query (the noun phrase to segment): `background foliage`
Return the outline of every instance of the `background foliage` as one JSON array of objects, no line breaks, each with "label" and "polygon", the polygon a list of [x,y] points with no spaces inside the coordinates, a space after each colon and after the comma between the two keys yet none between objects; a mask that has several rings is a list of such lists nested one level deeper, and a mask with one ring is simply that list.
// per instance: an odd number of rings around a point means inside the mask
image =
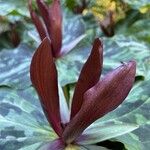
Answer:
[{"label": "background foliage", "polygon": [[[135,59],[137,63],[136,81],[134,87],[125,101],[120,107],[95,123],[97,127],[97,134],[99,135],[98,129],[106,124],[112,124],[116,122],[138,124],[139,128],[132,132],[115,138],[109,139],[108,143],[111,142],[115,143],[117,141],[122,143],[123,148],[118,145],[117,150],[148,150],[150,147],[150,117],[149,113],[150,107],[150,31],[150,0],[144,0],[88,0],[62,0],[61,2],[63,13],[63,45],[67,45],[76,38],[81,35],[86,35],[84,39],[69,53],[65,56],[56,60],[60,83],[63,88],[68,104],[70,105],[75,83],[77,81],[79,73],[83,64],[86,60],[90,51],[92,43],[95,37],[99,37],[103,40],[104,50],[104,64],[103,75],[120,65],[124,61]],[[26,0],[0,0],[0,150],[12,150],[16,149],[25,150],[35,149],[48,140],[52,140],[56,137],[47,122],[44,116],[36,93],[32,87],[29,74],[29,68],[32,56],[40,41],[36,30],[30,18],[27,2]],[[32,5],[37,10],[35,3]],[[47,0],[46,2],[49,4],[52,2]],[[103,143],[98,143],[98,145],[103,145]],[[105,147],[109,148],[109,144],[106,147]]]}]

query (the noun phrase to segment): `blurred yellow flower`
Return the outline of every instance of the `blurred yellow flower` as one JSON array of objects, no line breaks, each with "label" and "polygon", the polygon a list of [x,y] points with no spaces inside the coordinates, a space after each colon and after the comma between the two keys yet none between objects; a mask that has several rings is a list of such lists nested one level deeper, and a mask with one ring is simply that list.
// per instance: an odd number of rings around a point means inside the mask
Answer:
[{"label": "blurred yellow flower", "polygon": [[98,20],[104,20],[106,16],[107,17],[108,16],[108,12],[111,12],[109,11],[113,12],[115,20],[118,20],[124,17],[125,16],[124,9],[125,8],[123,4],[122,3],[115,0],[96,0],[94,5],[90,8],[90,10]]}]

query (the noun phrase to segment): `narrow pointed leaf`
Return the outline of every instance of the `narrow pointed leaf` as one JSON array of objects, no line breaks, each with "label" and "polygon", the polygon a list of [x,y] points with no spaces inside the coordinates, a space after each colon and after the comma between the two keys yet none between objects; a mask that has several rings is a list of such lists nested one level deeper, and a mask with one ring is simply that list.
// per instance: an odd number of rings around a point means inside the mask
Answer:
[{"label": "narrow pointed leaf", "polygon": [[101,73],[103,61],[103,50],[101,41],[98,39],[97,38],[94,42],[92,50],[90,55],[87,61],[84,65],[81,72],[77,83],[76,86],[73,98],[71,113],[71,118],[72,118],[77,114],[81,107],[82,106],[84,93],[90,88],[95,85],[98,81]]},{"label": "narrow pointed leaf", "polygon": [[117,137],[118,136],[128,133],[138,128],[138,125],[133,124],[121,123],[112,123],[108,122],[110,123],[104,123],[103,125],[99,125],[93,126],[90,128],[85,130],[81,136],[77,139],[78,143],[83,144],[93,144],[106,140]]},{"label": "narrow pointed leaf", "polygon": [[32,1],[30,0],[29,3],[29,9],[31,18],[38,32],[41,39],[42,41],[46,36],[46,31],[42,22],[38,16],[36,15],[35,11],[32,10],[32,3],[31,5]]},{"label": "narrow pointed leaf", "polygon": [[84,94],[84,98],[85,100],[79,112],[78,113],[67,126],[63,134],[64,141],[68,143],[72,142],[75,139],[93,122],[119,106],[127,96],[132,87],[132,86],[134,82],[136,69],[136,65],[134,61],[131,61],[130,63],[124,64],[106,75],[105,78],[98,82],[95,86],[90,89]]},{"label": "narrow pointed leaf", "polygon": [[33,84],[33,85],[36,89],[40,98],[43,109],[46,116],[49,122],[58,135],[60,135],[62,132],[60,116],[59,107],[59,97],[58,92],[57,77],[57,73],[55,65],[53,61],[53,59],[51,51],[51,47],[50,42],[48,38],[45,38],[42,43],[36,51],[32,59],[30,71],[31,76],[31,80]]},{"label": "narrow pointed leaf", "polygon": [[62,16],[60,2],[59,0],[54,0],[52,3],[52,4],[49,10],[49,20],[50,18],[49,22],[50,21],[49,31],[51,42],[52,40],[53,53],[55,57],[59,57],[60,55],[61,48],[62,44]]}]

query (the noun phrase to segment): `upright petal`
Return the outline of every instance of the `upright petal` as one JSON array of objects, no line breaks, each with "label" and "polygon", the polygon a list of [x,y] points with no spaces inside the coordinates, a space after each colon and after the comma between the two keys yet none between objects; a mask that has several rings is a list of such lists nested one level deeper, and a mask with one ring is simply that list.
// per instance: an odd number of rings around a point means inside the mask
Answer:
[{"label": "upright petal", "polygon": [[60,55],[61,48],[62,44],[62,14],[61,10],[60,1],[58,0],[53,0],[52,4],[49,10],[49,14],[50,24],[49,29],[50,33],[48,34],[50,34],[50,38],[52,42],[53,52],[53,53],[55,57],[59,57]]},{"label": "upright petal", "polygon": [[97,40],[96,38],[93,44],[93,47],[90,55],[83,67],[80,74],[78,81],[76,85],[74,94],[72,103],[71,114],[71,119],[76,115],[81,108],[83,101],[83,97],[85,92],[93,86],[99,81],[99,78],[101,73],[103,62],[103,49],[101,41],[97,38]]},{"label": "upright petal", "polygon": [[51,51],[51,47],[50,42],[48,38],[45,38],[39,47],[36,51],[32,59],[30,71],[31,79],[33,85],[37,91],[40,98],[42,107],[47,118],[47,119],[57,134],[60,136],[62,132],[61,121],[60,117],[59,104],[58,86],[57,79],[57,74],[56,67],[54,63],[53,58]]},{"label": "upright petal", "polygon": [[38,32],[41,39],[42,41],[46,36],[46,31],[43,23],[40,19],[36,14],[35,11],[32,10],[32,0],[29,0],[29,9],[31,18]]},{"label": "upright petal", "polygon": [[105,78],[100,81],[93,87],[87,91],[84,95],[84,101],[82,106],[80,110],[77,114],[71,121],[65,129],[63,134],[63,138],[66,143],[70,143],[76,139],[89,125],[99,118],[103,116],[114,109],[121,104],[128,94],[131,89],[134,82],[136,69],[136,64],[133,60],[130,63],[124,64],[106,75]]},{"label": "upright petal", "polygon": [[48,32],[49,34],[50,30],[49,32],[50,23],[49,14],[49,9],[47,5],[45,4],[43,0],[36,0],[38,7],[40,11],[41,15],[43,19]]}]

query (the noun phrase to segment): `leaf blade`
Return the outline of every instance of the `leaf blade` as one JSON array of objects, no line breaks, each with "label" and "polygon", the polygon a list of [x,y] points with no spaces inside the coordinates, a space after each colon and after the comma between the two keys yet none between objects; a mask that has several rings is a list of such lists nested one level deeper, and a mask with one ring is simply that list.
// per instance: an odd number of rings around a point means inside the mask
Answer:
[{"label": "leaf blade", "polygon": [[114,122],[110,123],[112,122],[107,122],[107,123],[99,125],[94,126],[94,124],[90,129],[90,127],[84,131],[82,135],[77,139],[78,143],[83,144],[93,144],[106,140],[117,137],[118,136],[128,133],[138,128],[138,125],[132,124],[122,123],[116,122],[116,123]]}]

